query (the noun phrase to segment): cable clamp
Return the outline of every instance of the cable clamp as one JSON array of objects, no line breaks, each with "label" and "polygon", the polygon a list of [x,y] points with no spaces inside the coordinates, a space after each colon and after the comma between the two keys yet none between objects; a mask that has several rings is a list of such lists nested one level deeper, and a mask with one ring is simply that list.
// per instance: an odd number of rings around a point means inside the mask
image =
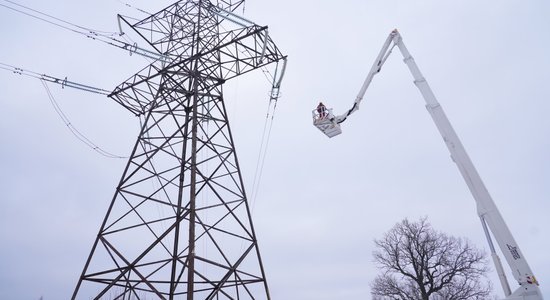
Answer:
[{"label": "cable clamp", "polygon": [[135,43],[130,47],[129,52],[130,56],[132,56],[132,54],[137,52],[138,47],[137,42],[133,42]]}]

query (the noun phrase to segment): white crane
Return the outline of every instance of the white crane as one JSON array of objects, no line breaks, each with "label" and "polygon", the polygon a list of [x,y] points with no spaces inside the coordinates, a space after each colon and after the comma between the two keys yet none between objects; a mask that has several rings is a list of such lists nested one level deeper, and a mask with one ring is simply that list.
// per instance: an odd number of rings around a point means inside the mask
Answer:
[{"label": "white crane", "polygon": [[[484,184],[442,108],[409,52],[404,44],[401,36],[397,30],[393,30],[386,40],[359,92],[351,109],[344,114],[335,117],[330,109],[321,104],[312,112],[313,118],[313,124],[329,137],[333,137],[341,133],[340,125],[348,116],[357,111],[365,93],[373,78],[381,69],[394,47],[398,47],[414,79],[414,83],[420,91],[426,103],[426,107],[445,142],[451,154],[452,159],[457,165],[477,204],[477,212],[480,218],[490,249],[492,258],[504,292],[506,300],[543,300],[538,283],[526,260]],[[513,276],[519,284],[518,288],[512,292],[501,263],[496,251],[489,231],[491,232],[512,271]]]}]

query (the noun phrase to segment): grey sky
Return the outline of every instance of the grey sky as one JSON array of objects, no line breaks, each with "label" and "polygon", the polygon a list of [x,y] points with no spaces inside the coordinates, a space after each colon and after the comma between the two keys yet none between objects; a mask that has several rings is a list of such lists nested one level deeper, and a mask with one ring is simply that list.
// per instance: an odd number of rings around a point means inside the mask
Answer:
[{"label": "grey sky", "polygon": [[[549,219],[550,137],[550,58],[550,4],[544,1],[250,1],[246,3],[245,16],[259,24],[269,25],[272,38],[290,59],[277,110],[260,190],[254,205],[253,217],[273,299],[370,299],[369,283],[378,273],[372,262],[373,241],[402,219],[428,216],[434,228],[453,235],[469,238],[477,247],[488,249],[475,209],[475,204],[424,106],[422,99],[398,53],[391,56],[382,72],[374,80],[359,111],[343,124],[343,134],[330,140],[311,125],[311,111],[320,99],[339,114],[349,108],[385,38],[396,27],[448,115],[539,281],[544,295],[550,297]],[[39,81],[0,70],[0,191],[0,299],[67,299],[74,288],[126,161],[102,157],[75,139],[56,115]],[[3,42],[0,53],[0,62],[108,89],[112,89],[147,64],[143,59],[0,7]],[[76,128],[110,152],[127,156],[138,132],[138,119],[106,97],[50,85],[52,92]],[[243,176],[250,195],[267,102],[268,83],[259,71],[228,83],[225,93]],[[18,2],[78,24],[107,31],[117,31],[116,13],[143,16],[114,0],[94,1],[93,6],[80,1],[25,1]],[[166,6],[172,1],[130,1],[132,5],[153,12]],[[495,273],[490,274],[497,294],[502,295]]]}]

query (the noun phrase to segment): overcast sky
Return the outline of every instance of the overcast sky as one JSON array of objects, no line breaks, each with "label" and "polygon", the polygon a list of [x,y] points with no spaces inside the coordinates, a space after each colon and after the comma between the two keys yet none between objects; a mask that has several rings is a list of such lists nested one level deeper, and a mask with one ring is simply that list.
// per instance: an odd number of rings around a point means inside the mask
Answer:
[{"label": "overcast sky", "polygon": [[[399,53],[395,52],[372,84],[359,111],[342,124],[343,134],[330,140],[311,125],[311,111],[320,99],[340,114],[349,109],[386,36],[396,27],[449,117],[541,285],[544,296],[550,297],[549,217],[550,175],[550,83],[550,4],[546,1],[446,1],[434,0],[412,1],[248,1],[243,15],[259,24],[269,25],[272,38],[290,59],[276,113],[259,194],[254,204],[253,219],[273,299],[370,299],[369,284],[378,272],[372,261],[373,242],[399,221],[427,216],[435,229],[470,240],[478,247],[489,251],[472,198],[435,127]],[[0,70],[0,299],[69,299],[123,170],[126,160],[105,158],[85,146],[73,136],[55,112],[40,81]],[[111,90],[148,63],[142,58],[0,7],[2,38],[0,62]],[[52,85],[48,86],[74,126],[101,147],[118,155],[128,155],[138,133],[138,119],[107,97]],[[250,196],[270,86],[259,71],[231,81],[224,92],[245,184]],[[76,24],[107,31],[117,31],[116,13],[144,17],[115,0],[85,1],[53,1],[19,0],[23,4]],[[128,1],[134,6],[155,13],[172,1]],[[503,296],[495,272],[490,273],[497,294]]]}]

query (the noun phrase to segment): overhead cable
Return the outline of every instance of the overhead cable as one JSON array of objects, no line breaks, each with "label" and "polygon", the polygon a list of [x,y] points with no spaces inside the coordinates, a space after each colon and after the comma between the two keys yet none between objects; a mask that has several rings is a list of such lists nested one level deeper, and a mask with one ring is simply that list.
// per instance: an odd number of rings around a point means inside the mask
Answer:
[{"label": "overhead cable", "polygon": [[123,2],[119,0],[117,1],[123,5],[136,10],[149,16],[153,15],[152,14],[144,10],[131,5],[127,3]]},{"label": "overhead cable", "polygon": [[279,62],[277,62],[274,75],[268,72],[272,79],[272,88],[270,94],[270,98],[263,129],[259,152],[258,154],[252,189],[252,209],[253,211],[256,202],[263,173],[264,166],[267,155],[274,119],[277,103],[280,96],[280,88],[286,68],[287,62],[286,56],[283,60],[283,64],[279,72]]},{"label": "overhead cable", "polygon": [[[53,16],[31,8],[27,6],[22,5],[13,1],[7,0],[1,0],[11,4],[25,9],[41,15],[48,18],[52,19],[80,29],[88,31],[91,33],[100,33],[104,35],[115,36],[120,34],[116,32],[112,32],[102,31],[85,27],[69,22]],[[3,6],[13,10],[15,10],[21,13],[34,17],[28,14],[23,12],[4,5],[1,6]]]},{"label": "overhead cable", "polygon": [[263,172],[265,161],[267,155],[270,138],[277,104],[277,101],[269,101],[268,107],[265,120],[261,139],[260,148],[258,154],[254,176],[252,188],[251,205],[252,206],[251,210],[253,211],[255,206],[256,200],[259,193],[259,189]]},{"label": "overhead cable", "polygon": [[22,75],[53,83],[59,84],[63,87],[61,88],[68,87],[81,90],[88,92],[104,95],[109,95],[111,92],[107,90],[67,80],[67,76],[63,79],[52,76],[46,74],[42,74],[24,69],[0,62],[0,69],[6,70],[18,75]]},{"label": "overhead cable", "polygon": [[44,87],[46,91],[51,104],[58,115],[65,124],[71,133],[79,140],[87,146],[93,150],[97,152],[103,156],[110,158],[114,158],[123,159],[128,157],[121,156],[113,154],[99,147],[73,126],[70,120],[62,110],[58,103],[55,99],[48,86],[45,80],[41,79],[41,82]]},{"label": "overhead cable", "polygon": [[124,35],[123,31],[119,33],[100,31],[77,25],[29,7],[18,4],[16,2],[8,0],[0,0],[0,1],[4,1],[20,8],[18,8],[2,4],[0,6],[7,8],[14,11],[61,28],[86,37],[118,48],[124,50],[129,51],[130,55],[135,54],[156,60],[159,60],[165,62],[169,62],[170,58],[165,55],[145,49],[139,47],[137,43],[131,44],[127,43],[116,38],[115,37]]}]

